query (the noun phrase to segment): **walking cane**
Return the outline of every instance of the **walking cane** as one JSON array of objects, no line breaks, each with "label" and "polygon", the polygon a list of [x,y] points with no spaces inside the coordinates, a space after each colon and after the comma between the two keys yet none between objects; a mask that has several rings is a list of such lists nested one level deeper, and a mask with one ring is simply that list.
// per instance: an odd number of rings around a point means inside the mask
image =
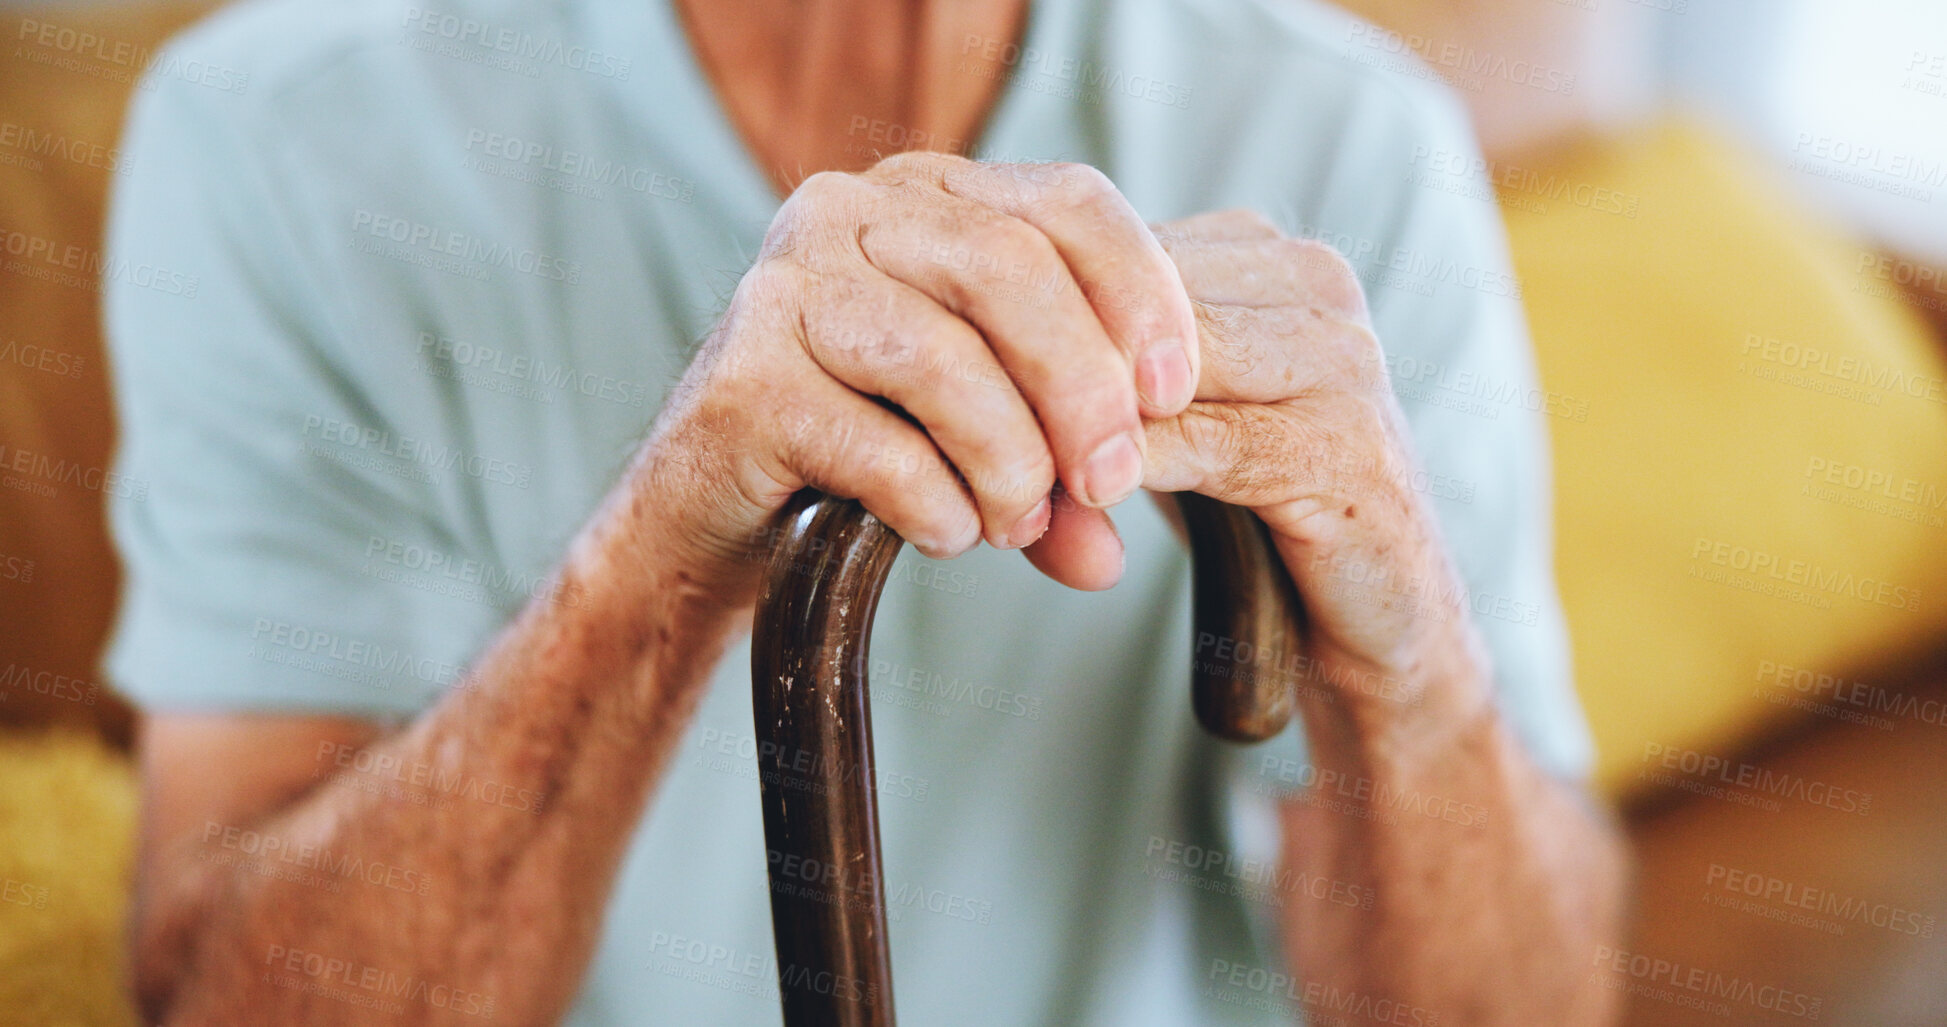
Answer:
[{"label": "walking cane", "polygon": [[[858,503],[805,490],[782,513],[753,628],[753,700],[780,994],[786,1027],[894,1027],[894,1018],[873,765],[867,673],[869,636],[879,596],[903,540]],[[1197,638],[1220,637],[1253,652],[1293,653],[1301,637],[1303,609],[1262,522],[1247,511],[1190,493],[1176,495],[1190,542],[1194,569],[1193,620]],[[1252,673],[1250,667],[1200,659],[1192,662],[1192,704],[1199,722],[1214,735],[1235,742],[1258,742],[1281,731],[1293,712],[1290,685],[1277,675]]]}]

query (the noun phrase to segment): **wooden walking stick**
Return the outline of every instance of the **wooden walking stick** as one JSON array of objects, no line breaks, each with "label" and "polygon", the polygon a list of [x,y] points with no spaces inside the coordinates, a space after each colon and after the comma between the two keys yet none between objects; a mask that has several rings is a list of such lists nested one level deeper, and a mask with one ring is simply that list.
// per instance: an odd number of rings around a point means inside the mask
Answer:
[{"label": "wooden walking stick", "polygon": [[[753,700],[780,993],[786,1027],[893,1027],[894,1019],[873,766],[867,673],[869,636],[879,596],[903,540],[857,503],[806,490],[783,510],[753,629]],[[1302,632],[1302,606],[1261,522],[1249,512],[1192,493],[1177,494],[1194,562],[1194,624],[1198,639],[1229,639],[1231,651],[1275,654],[1274,666],[1296,651]],[[1199,657],[1192,662],[1192,705],[1201,724],[1217,737],[1244,743],[1270,738],[1286,725],[1294,704],[1289,682],[1275,674],[1255,672],[1246,658],[1233,662]]]}]

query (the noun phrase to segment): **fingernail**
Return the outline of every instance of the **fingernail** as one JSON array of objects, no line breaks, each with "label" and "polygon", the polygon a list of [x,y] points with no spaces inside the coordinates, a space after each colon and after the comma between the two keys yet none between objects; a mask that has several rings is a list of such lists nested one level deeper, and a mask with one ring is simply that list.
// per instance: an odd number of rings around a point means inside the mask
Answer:
[{"label": "fingernail", "polygon": [[1082,493],[1090,504],[1098,508],[1108,506],[1125,498],[1140,484],[1142,469],[1141,455],[1132,437],[1127,432],[1113,437],[1100,445],[1087,459],[1082,472]]},{"label": "fingernail", "polygon": [[1190,401],[1194,387],[1190,365],[1180,340],[1170,339],[1153,344],[1139,356],[1136,371],[1137,385],[1140,393],[1152,406],[1173,409]]},{"label": "fingernail", "polygon": [[1017,549],[1024,547],[1038,540],[1048,527],[1051,511],[1050,500],[1045,496],[1013,526],[1007,538],[1008,548]]}]

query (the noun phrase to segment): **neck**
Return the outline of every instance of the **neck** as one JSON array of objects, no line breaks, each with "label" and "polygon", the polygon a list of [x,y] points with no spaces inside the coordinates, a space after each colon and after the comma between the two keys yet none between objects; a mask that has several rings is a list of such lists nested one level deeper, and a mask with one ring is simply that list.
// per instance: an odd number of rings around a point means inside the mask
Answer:
[{"label": "neck", "polygon": [[988,0],[976,3],[930,2],[926,0],[676,0],[691,43],[739,133],[781,193],[788,193],[803,178],[822,170],[862,170],[884,156],[910,148],[966,153],[999,95],[1005,69],[979,55],[1001,49],[965,45],[969,38],[1015,41],[1024,22],[1027,0]]}]

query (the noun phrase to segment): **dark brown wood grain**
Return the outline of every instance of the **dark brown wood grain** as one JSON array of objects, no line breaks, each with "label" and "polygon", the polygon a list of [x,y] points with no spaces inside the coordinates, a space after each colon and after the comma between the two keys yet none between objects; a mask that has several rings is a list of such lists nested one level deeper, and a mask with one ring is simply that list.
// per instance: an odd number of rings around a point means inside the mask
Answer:
[{"label": "dark brown wood grain", "polygon": [[1294,665],[1303,634],[1303,609],[1289,575],[1273,549],[1268,528],[1251,512],[1193,493],[1177,493],[1177,498],[1193,558],[1193,609],[1192,706],[1201,725],[1212,734],[1229,741],[1245,743],[1264,741],[1282,731],[1292,716],[1295,698],[1287,669]]},{"label": "dark brown wood grain", "polygon": [[[753,628],[753,703],[781,1000],[786,1027],[890,1027],[895,1023],[873,766],[867,673],[870,630],[882,588],[902,542],[899,537],[859,504],[807,490],[782,512]],[[1249,512],[1196,495],[1178,495],[1195,567],[1193,705],[1200,723],[1217,737],[1243,742],[1264,740],[1282,730],[1292,713],[1291,684],[1277,673],[1258,673],[1268,653],[1274,666],[1288,664],[1302,636],[1302,608],[1262,523]]]},{"label": "dark brown wood grain", "polygon": [[788,1027],[890,1027],[894,1023],[866,675],[870,628],[881,590],[902,540],[858,504],[805,492],[784,510],[753,627],[753,704],[781,1001]]}]

